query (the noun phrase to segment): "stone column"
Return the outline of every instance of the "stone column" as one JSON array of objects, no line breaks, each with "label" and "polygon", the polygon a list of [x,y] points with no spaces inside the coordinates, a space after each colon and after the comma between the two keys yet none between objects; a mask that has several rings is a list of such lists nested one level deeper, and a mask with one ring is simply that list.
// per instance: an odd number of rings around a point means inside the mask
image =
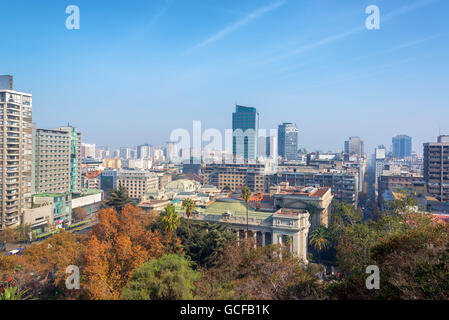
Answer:
[{"label": "stone column", "polygon": [[297,256],[301,258],[302,253],[301,251],[302,249],[301,242],[300,240],[302,235],[301,230],[294,235],[292,237],[292,253],[297,255]]},{"label": "stone column", "polygon": [[238,230],[236,232],[237,238],[237,242],[239,245],[240,241],[240,231]]},{"label": "stone column", "polygon": [[265,246],[266,244],[266,235],[265,231],[262,231],[262,246]]},{"label": "stone column", "polygon": [[272,244],[274,244],[274,245],[278,244],[278,234],[273,232],[272,233]]},{"label": "stone column", "polygon": [[255,248],[257,248],[257,232],[255,231],[251,232],[253,233],[254,247]]}]

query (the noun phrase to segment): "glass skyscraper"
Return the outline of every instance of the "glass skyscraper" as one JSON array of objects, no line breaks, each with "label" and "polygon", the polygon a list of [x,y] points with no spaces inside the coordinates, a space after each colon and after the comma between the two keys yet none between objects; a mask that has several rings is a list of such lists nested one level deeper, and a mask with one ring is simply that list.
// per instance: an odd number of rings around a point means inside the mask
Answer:
[{"label": "glass skyscraper", "polygon": [[399,158],[407,157],[411,156],[412,148],[412,139],[410,136],[404,135],[396,135],[398,136],[392,138],[393,150],[393,156]]},{"label": "glass skyscraper", "polygon": [[298,130],[295,124],[289,123],[284,123],[278,126],[278,155],[285,160],[297,160],[298,144]]},{"label": "glass skyscraper", "polygon": [[258,135],[259,123],[259,115],[255,108],[236,105],[236,110],[232,116],[233,144],[233,154],[237,159],[250,160],[256,160],[257,156]]}]

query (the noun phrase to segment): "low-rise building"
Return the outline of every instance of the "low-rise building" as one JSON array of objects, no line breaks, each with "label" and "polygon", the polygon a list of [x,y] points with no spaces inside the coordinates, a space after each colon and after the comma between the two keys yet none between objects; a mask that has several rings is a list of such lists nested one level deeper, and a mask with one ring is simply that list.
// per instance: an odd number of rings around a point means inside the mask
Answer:
[{"label": "low-rise building", "polygon": [[288,182],[269,188],[273,198],[273,205],[275,209],[290,209],[307,210],[310,215],[311,230],[314,230],[321,225],[327,227],[330,222],[330,207],[333,197],[330,187],[303,187],[289,186]]}]

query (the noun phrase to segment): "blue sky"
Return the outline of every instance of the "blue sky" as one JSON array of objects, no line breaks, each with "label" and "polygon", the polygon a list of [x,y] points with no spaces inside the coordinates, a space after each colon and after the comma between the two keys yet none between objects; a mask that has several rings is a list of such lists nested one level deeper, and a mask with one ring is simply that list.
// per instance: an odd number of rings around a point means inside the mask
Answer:
[{"label": "blue sky", "polygon": [[[362,136],[368,153],[378,144],[391,145],[391,136],[404,133],[413,136],[413,148],[422,153],[422,143],[435,140],[439,131],[449,134],[449,0],[364,0],[356,1],[326,0],[166,0],[136,1],[77,0],[65,1],[0,0],[0,27],[2,34],[0,45],[0,74],[14,74],[16,90],[31,91],[34,97],[33,118],[39,128],[52,128],[71,123],[82,131],[85,142],[116,147],[150,142],[154,145],[163,145],[168,139],[172,129],[185,128],[191,131],[193,120],[202,120],[202,128],[230,128],[235,103],[256,107],[260,114],[260,127],[275,129],[280,122],[295,122],[300,129],[300,145],[310,150],[337,150],[343,148],[343,141],[353,135]],[[81,30],[66,30],[65,25],[65,8],[70,4],[78,5],[81,15]],[[380,30],[364,29],[367,5],[378,5],[381,12]]]}]

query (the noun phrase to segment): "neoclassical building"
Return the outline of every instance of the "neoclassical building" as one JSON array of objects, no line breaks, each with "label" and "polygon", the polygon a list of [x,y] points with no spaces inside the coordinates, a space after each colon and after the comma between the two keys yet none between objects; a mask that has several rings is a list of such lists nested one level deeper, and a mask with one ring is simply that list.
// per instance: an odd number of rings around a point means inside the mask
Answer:
[{"label": "neoclassical building", "polygon": [[174,180],[166,184],[164,188],[165,193],[166,192],[179,193],[186,192],[196,192],[201,188],[201,184],[198,182],[194,180],[184,179],[177,179],[179,180]]},{"label": "neoclassical building", "polygon": [[[237,239],[241,240],[250,237],[254,239],[257,246],[263,246],[271,244],[279,244],[290,245],[290,251],[299,257],[305,263],[307,263],[307,241],[310,224],[309,220],[310,216],[307,210],[299,209],[280,209],[274,212],[261,212],[250,209],[248,223],[248,234],[246,231],[247,227],[246,208],[242,201],[235,199],[218,199],[214,204],[205,209],[198,208],[196,214],[191,215],[190,219],[198,221],[203,221],[213,223],[226,224],[235,231]],[[185,218],[185,213],[182,209],[178,209],[178,213]]]}]

